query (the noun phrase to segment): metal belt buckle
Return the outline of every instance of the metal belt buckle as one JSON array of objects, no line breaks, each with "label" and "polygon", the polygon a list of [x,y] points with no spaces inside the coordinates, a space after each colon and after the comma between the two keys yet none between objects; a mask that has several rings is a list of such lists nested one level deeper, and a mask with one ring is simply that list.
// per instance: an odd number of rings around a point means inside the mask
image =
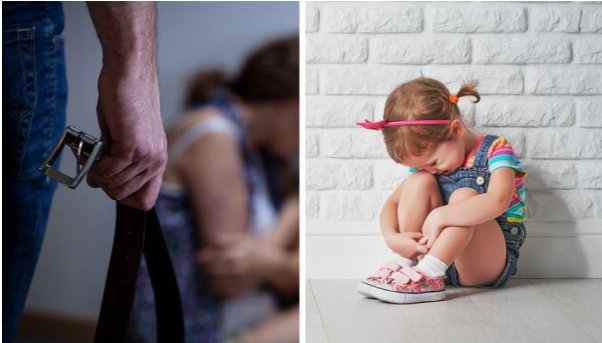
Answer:
[{"label": "metal belt buckle", "polygon": [[[68,126],[64,131],[59,141],[43,164],[38,169],[46,175],[59,182],[73,189],[77,187],[89,170],[94,162],[100,160],[102,153],[103,143],[94,137],[74,127]],[[61,152],[65,145],[66,145],[76,150],[77,168],[77,174],[73,177],[67,175],[52,167],[52,165]],[[85,164],[81,163],[85,157]]]}]

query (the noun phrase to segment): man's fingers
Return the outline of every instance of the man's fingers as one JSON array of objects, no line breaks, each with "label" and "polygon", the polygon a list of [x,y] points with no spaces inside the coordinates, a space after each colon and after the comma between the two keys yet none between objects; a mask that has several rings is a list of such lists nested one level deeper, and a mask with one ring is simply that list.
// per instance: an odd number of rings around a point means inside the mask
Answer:
[{"label": "man's fingers", "polygon": [[114,188],[109,188],[106,183],[106,179],[103,179],[101,185],[102,189],[113,199],[121,202],[128,201],[129,203],[134,202],[138,199],[137,194],[138,190],[142,191],[143,186],[148,182],[149,174],[149,170],[144,170],[130,180],[124,184],[118,187]]},{"label": "man's fingers", "polygon": [[93,164],[90,170],[92,171],[101,177],[105,178],[109,178],[119,173],[125,169],[133,163],[127,159],[110,155],[104,155],[101,159]]},{"label": "man's fingers", "polygon": [[96,176],[93,172],[89,172],[86,177],[87,182],[90,187],[95,188],[99,188],[100,186],[96,180]]},{"label": "man's fingers", "polygon": [[127,182],[115,188],[110,188],[107,179],[99,176],[94,172],[91,171],[87,176],[87,181],[90,187],[96,188],[101,187],[110,198],[118,201],[125,205],[142,210],[150,210],[154,205],[159,192],[162,180],[162,171],[155,171],[153,176],[149,170],[145,170],[134,177]]},{"label": "man's fingers", "polygon": [[141,163],[135,163],[129,165],[123,170],[112,176],[108,177],[104,177],[100,176],[98,182],[103,189],[116,189],[124,186],[131,181],[144,172],[149,172],[149,169],[144,167]]},{"label": "man's fingers", "polygon": [[[116,195],[122,195],[129,192],[130,195],[126,195],[120,199],[113,198],[126,205],[146,211],[151,209],[154,205],[160,189],[161,183],[161,175],[156,176],[152,176],[150,180],[139,189],[134,190],[149,174],[144,175],[140,175],[131,181],[132,185],[127,184],[115,190],[104,191],[111,196],[111,193],[116,194],[113,192],[124,192]],[[125,188],[130,186],[132,188]]]}]

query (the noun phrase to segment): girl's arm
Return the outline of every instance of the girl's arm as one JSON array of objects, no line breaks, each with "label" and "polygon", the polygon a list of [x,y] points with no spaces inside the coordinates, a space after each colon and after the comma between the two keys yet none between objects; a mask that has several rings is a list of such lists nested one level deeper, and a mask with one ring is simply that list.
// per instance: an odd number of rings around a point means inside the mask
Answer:
[{"label": "girl's arm", "polygon": [[177,167],[186,185],[199,232],[199,239],[203,247],[210,246],[220,248],[239,241],[247,235],[247,208],[248,198],[242,176],[242,160],[235,137],[227,133],[208,133],[199,139],[178,158]]},{"label": "girl's arm", "polygon": [[434,210],[434,215],[441,227],[454,226],[472,226],[481,224],[490,220],[494,219],[504,213],[507,209],[515,190],[515,169],[503,167],[495,170],[492,174],[489,183],[487,193],[476,195],[467,199],[440,207]]}]

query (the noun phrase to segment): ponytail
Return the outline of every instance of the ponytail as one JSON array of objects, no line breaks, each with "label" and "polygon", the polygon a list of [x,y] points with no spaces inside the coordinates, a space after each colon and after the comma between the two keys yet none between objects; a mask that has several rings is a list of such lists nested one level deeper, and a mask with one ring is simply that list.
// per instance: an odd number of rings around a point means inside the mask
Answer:
[{"label": "ponytail", "polygon": [[456,97],[461,98],[459,97],[470,95],[470,96],[474,96],[477,100],[472,102],[477,104],[480,100],[480,95],[476,90],[476,89],[478,85],[478,81],[474,80],[469,82],[462,85],[456,95]]}]

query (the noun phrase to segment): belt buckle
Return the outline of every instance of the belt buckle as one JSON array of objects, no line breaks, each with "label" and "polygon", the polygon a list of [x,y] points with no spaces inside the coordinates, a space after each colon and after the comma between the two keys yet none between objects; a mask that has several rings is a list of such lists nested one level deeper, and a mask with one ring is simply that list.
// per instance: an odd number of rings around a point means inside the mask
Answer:
[{"label": "belt buckle", "polygon": [[[102,149],[104,145],[100,140],[72,126],[65,127],[65,129],[59,141],[48,157],[38,169],[46,175],[60,183],[64,184],[70,188],[75,189],[88,172],[92,165],[102,157]],[[77,158],[77,171],[76,176],[72,177],[52,167],[53,163],[60,154],[65,146],[69,146],[77,151],[76,160]],[[82,157],[86,157],[85,163],[81,165]]]}]

